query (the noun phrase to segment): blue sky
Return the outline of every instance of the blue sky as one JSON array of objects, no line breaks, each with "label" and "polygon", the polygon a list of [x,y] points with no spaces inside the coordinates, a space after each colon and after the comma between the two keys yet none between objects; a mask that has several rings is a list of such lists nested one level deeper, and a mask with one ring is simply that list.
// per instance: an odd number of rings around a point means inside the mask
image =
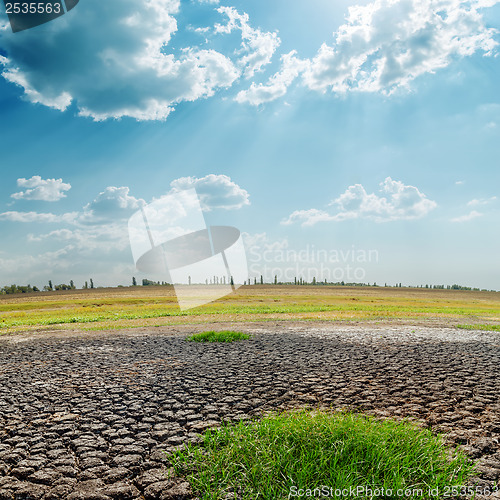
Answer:
[{"label": "blue sky", "polygon": [[[127,235],[127,219],[144,204],[179,189],[195,186],[201,195],[208,223],[234,225],[245,234],[252,276],[263,272],[268,278],[297,264],[283,259],[308,248],[298,272],[315,273],[320,280],[325,267],[347,278],[347,262],[325,262],[321,270],[310,250],[376,252],[377,258],[355,264],[361,281],[394,284],[459,284],[499,290],[500,141],[499,50],[500,8],[494,0],[411,0],[362,2],[298,1],[253,2],[197,1],[84,0],[63,17],[33,29],[13,34],[0,12],[0,140],[2,146],[0,196],[0,285],[74,281],[78,286],[91,277],[98,286],[129,284],[132,275],[144,277],[135,270]],[[273,262],[256,257],[265,253]]]}]

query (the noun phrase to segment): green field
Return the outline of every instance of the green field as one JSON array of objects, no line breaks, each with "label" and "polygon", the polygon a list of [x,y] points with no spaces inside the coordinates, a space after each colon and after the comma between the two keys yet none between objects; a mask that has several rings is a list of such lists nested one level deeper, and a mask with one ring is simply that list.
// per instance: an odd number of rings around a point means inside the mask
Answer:
[{"label": "green field", "polygon": [[[67,329],[72,330],[102,330],[178,324],[251,322],[258,321],[318,321],[341,322],[374,322],[457,326],[467,328],[478,327],[485,330],[500,328],[500,292],[486,292],[379,287],[303,286],[257,285],[242,287],[232,294],[212,303],[183,312],[178,308],[173,287],[139,287],[62,291],[0,296],[0,334],[28,331]],[[193,286],[193,292],[203,294],[203,286]]]}]

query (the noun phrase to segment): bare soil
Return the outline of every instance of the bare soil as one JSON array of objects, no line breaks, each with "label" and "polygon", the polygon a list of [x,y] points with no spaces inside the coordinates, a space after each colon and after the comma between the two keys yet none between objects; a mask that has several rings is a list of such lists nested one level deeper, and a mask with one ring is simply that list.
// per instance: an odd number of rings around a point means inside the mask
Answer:
[{"label": "bare soil", "polygon": [[[51,331],[0,337],[0,499],[192,499],[189,487],[181,478],[168,478],[164,452],[198,439],[202,431],[223,421],[235,421],[269,412],[306,406],[353,410],[384,417],[408,418],[445,435],[449,443],[459,445],[477,463],[480,475],[474,484],[493,490],[500,482],[500,332],[462,331],[444,326],[370,325],[343,325],[297,322],[238,324],[238,330],[252,333],[251,340],[226,344],[203,344],[185,341],[185,336],[199,330],[230,328],[231,324],[164,327],[112,332]],[[488,498],[500,498],[497,492]]]}]

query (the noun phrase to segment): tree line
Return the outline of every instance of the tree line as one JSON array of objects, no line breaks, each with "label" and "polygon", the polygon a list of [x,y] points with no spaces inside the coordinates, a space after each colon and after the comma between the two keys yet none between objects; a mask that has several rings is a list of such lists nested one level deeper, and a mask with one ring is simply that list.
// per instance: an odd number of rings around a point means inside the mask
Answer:
[{"label": "tree line", "polygon": [[[338,282],[329,282],[326,280],[317,280],[313,277],[310,283],[301,277],[295,277],[294,282],[283,282],[279,281],[277,276],[270,282],[266,282],[261,274],[260,278],[255,277],[244,281],[243,285],[268,285],[272,284],[277,285],[290,285],[301,286],[308,285],[318,286],[325,285],[332,286],[365,287],[381,287],[376,283],[351,283],[342,281]],[[71,279],[68,285],[64,283],[53,285],[52,280],[49,280],[47,285],[40,289],[36,286],[29,285],[18,285],[14,284],[0,288],[0,294],[15,294],[39,292],[43,291],[46,292],[62,290],[73,290],[77,288]],[[459,285],[458,284],[448,285],[436,284],[438,285],[424,284],[426,285],[408,286],[404,288],[418,288],[448,290],[483,291],[495,291]],[[226,284],[235,285],[232,276],[226,281],[226,277],[220,277],[214,276],[205,280],[205,285],[219,285]],[[147,279],[142,279],[142,286],[171,286],[171,284],[165,281],[154,281]],[[91,278],[82,285],[82,289],[95,289],[94,280]],[[386,282],[383,287],[392,287],[403,288],[402,283],[397,283],[389,286]],[[131,286],[139,286],[135,277],[132,277]],[[188,284],[191,285],[191,277],[188,277]]]},{"label": "tree line", "polygon": [[[73,290],[78,288],[75,285],[73,280],[70,280],[69,284],[64,283],[53,285],[52,280],[49,280],[47,285],[40,289],[36,286],[26,285],[18,285],[14,284],[4,287],[0,289],[0,294],[9,294],[30,293],[44,291],[44,292],[64,290]],[[94,284],[92,279],[90,279],[90,287],[88,281],[85,281],[85,283],[82,287],[82,289],[94,288]]]}]

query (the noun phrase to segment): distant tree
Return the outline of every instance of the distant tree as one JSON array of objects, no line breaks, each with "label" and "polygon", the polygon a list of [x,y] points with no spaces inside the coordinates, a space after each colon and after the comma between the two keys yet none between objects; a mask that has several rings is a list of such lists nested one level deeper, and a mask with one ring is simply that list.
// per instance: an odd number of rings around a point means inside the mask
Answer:
[{"label": "distant tree", "polygon": [[260,275],[260,283],[262,286],[263,282],[263,277],[264,276]]},{"label": "distant tree", "polygon": [[188,284],[191,285],[191,276],[188,276]]},{"label": "distant tree", "polygon": [[56,291],[63,290],[69,290],[71,289],[70,285],[64,284],[59,284],[54,287]]},{"label": "distant tree", "polygon": [[145,286],[156,286],[160,285],[160,282],[156,282],[148,279],[143,279],[142,281],[142,285]]},{"label": "distant tree", "polygon": [[85,289],[88,289],[88,283],[86,280],[83,288]]},{"label": "distant tree", "polygon": [[53,290],[53,287],[52,282],[53,281],[49,280],[48,285],[49,290]]},{"label": "distant tree", "polygon": [[257,283],[257,279],[258,278],[254,277],[254,285],[258,284]]},{"label": "distant tree", "polygon": [[76,288],[74,284],[74,281],[72,280],[70,280],[70,287],[71,289],[75,289]]},{"label": "distant tree", "polygon": [[135,277],[132,277],[132,286],[137,286],[137,281]]},{"label": "distant tree", "polygon": [[312,280],[312,285],[316,285],[316,279],[314,276]]},{"label": "distant tree", "polygon": [[90,279],[90,288],[93,289],[94,289],[94,284],[93,279]]},{"label": "distant tree", "polygon": [[274,279],[274,283],[276,286],[278,282],[277,281],[277,275],[275,275]]},{"label": "distant tree", "polygon": [[297,285],[297,278],[295,275],[294,280],[294,285]]},{"label": "distant tree", "polygon": [[230,281],[230,285],[233,286],[234,286],[234,283],[233,276],[231,276]]}]

